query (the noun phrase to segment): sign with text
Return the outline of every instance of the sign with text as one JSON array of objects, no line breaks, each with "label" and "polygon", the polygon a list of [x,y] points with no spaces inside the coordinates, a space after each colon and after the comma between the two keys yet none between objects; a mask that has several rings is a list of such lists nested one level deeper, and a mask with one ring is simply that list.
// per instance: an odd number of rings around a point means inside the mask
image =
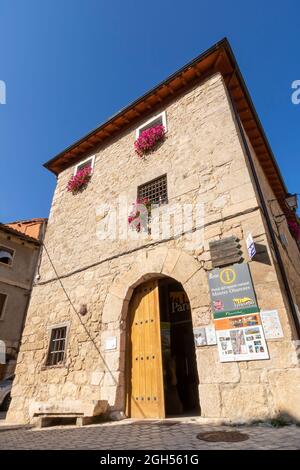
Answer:
[{"label": "sign with text", "polygon": [[169,291],[169,296],[171,304],[170,306],[171,308],[171,312],[172,314],[185,312],[190,310],[190,306],[188,298],[185,292],[183,291],[174,291],[170,292]]},{"label": "sign with text", "polygon": [[240,264],[236,264],[220,269],[218,268],[211,271],[208,276],[214,319],[222,318],[230,316],[254,313],[259,311],[248,265],[244,263]]}]

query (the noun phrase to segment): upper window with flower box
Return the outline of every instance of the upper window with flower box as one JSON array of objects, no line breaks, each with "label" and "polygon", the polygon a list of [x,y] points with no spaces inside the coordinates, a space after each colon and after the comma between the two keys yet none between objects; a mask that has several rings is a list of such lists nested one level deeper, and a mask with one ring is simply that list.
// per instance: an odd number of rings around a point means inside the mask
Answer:
[{"label": "upper window with flower box", "polygon": [[95,159],[95,155],[92,156],[80,162],[75,166],[74,175],[86,168],[91,168],[91,172],[93,172],[94,165]]},{"label": "upper window with flower box", "polygon": [[66,189],[74,195],[84,190],[89,182],[90,181],[94,166],[95,156],[92,156],[82,161],[75,166],[74,174],[69,181]]},{"label": "upper window with flower box", "polygon": [[155,116],[150,119],[137,128],[136,133],[136,139],[134,143],[135,150],[139,157],[141,157],[146,154],[154,150],[154,149],[165,137],[167,131],[166,114],[167,113],[163,112]]}]

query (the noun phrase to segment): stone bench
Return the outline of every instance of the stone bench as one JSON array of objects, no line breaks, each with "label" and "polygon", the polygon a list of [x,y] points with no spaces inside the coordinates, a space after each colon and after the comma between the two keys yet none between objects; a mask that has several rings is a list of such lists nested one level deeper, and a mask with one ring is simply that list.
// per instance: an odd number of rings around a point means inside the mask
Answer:
[{"label": "stone bench", "polygon": [[64,400],[66,401],[44,402],[33,402],[30,404],[29,411],[31,422],[38,427],[45,427],[60,424],[66,424],[69,422],[76,422],[76,425],[81,426],[98,422],[106,416],[108,406],[107,401],[91,401],[85,402],[78,400]]}]

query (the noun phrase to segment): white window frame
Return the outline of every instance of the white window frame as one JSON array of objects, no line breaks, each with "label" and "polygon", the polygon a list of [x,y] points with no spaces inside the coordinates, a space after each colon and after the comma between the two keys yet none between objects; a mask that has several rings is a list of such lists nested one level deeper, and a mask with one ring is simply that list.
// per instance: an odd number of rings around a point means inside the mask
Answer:
[{"label": "white window frame", "polygon": [[167,132],[167,126],[166,111],[164,111],[152,117],[147,121],[145,122],[136,129],[136,139],[139,137],[141,129],[152,122],[153,120],[154,122],[157,118],[162,117],[162,123],[165,129],[165,132]]},{"label": "white window frame", "polygon": [[4,302],[2,311],[0,313],[0,321],[4,320],[5,313],[7,305],[8,298],[8,294],[4,292],[0,292],[0,294],[4,295],[6,297]]},{"label": "white window frame", "polygon": [[78,170],[78,167],[84,164],[89,161],[91,161],[91,164],[92,174],[93,172],[95,160],[95,155],[89,157],[84,160],[80,161],[75,167],[74,171],[74,175],[76,175]]},{"label": "white window frame", "polygon": [[15,254],[16,250],[13,248],[8,246],[1,243],[0,244],[0,250],[2,246],[3,248],[13,252],[12,259],[10,264],[2,263],[0,258],[0,266],[9,267],[7,268],[12,268],[14,262]]}]

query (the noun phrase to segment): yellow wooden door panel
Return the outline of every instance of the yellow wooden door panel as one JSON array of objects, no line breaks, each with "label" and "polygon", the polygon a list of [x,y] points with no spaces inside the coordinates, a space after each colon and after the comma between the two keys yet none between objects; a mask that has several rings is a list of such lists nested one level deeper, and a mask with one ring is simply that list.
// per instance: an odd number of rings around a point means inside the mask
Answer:
[{"label": "yellow wooden door panel", "polygon": [[162,418],[165,416],[164,407],[164,399],[161,346],[159,305],[158,285],[157,281],[150,281],[138,287],[135,291],[130,306],[131,327],[129,333],[129,361],[128,394],[128,412],[131,417],[140,418]]}]

